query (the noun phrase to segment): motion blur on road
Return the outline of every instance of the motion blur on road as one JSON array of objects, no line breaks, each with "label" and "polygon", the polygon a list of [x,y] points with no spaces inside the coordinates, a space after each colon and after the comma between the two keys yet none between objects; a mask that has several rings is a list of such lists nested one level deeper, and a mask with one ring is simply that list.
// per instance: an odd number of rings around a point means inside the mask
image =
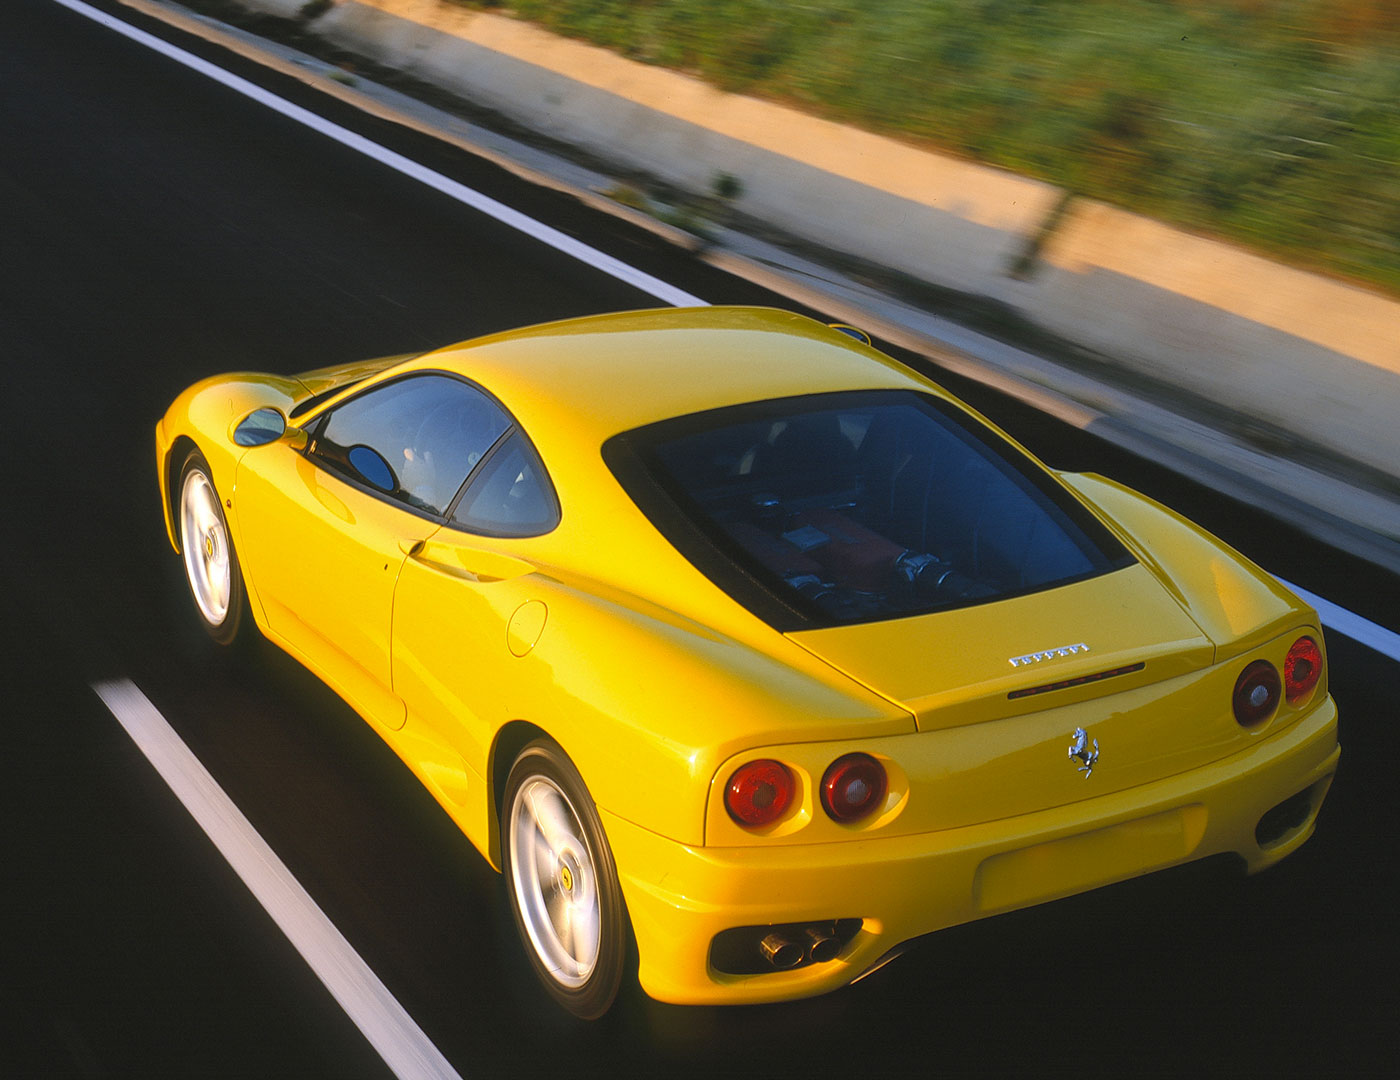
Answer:
[{"label": "motion blur on road", "polygon": [[[855,987],[808,1002],[737,1009],[671,1008],[631,990],[601,1023],[578,1025],[555,1010],[525,968],[499,881],[379,738],[324,685],[270,645],[234,660],[216,654],[197,626],[163,527],[153,465],[153,423],[176,393],[203,376],[241,368],[285,372],[434,346],[532,322],[658,304],[658,300],[291,121],[50,0],[10,0],[0,17],[0,321],[5,405],[0,435],[4,783],[0,783],[0,1077],[381,1077],[390,1071],[90,691],[94,680],[123,677],[136,683],[461,1076],[753,1074],[814,1077],[910,1073],[1371,1075],[1397,1059],[1400,865],[1390,838],[1400,827],[1393,789],[1400,659],[1329,631],[1330,684],[1341,710],[1343,763],[1313,839],[1276,869],[1245,879],[1229,864],[1202,863],[940,933]],[[929,372],[1055,467],[1100,472],[1143,491],[1218,534],[1261,566],[1384,628],[1400,629],[1400,586],[1393,576],[1242,503],[888,344],[890,354]],[[372,116],[114,0],[93,5],[706,301],[807,309],[709,265],[659,237],[417,131]],[[1400,220],[1391,201],[1385,231],[1393,253]]]}]

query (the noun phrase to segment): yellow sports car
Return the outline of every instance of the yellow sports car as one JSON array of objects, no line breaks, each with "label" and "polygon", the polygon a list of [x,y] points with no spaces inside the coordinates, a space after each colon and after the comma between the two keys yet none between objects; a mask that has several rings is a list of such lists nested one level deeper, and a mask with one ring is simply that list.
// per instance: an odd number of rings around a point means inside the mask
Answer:
[{"label": "yellow sports car", "polygon": [[1174,513],[1100,476],[1053,472],[945,391],[839,329],[768,309],[704,308],[614,314],[515,330],[421,355],[363,362],[296,375],[232,374],[203,381],[179,396],[157,427],[157,459],[167,527],[204,627],[221,643],[255,627],[321,677],[381,734],[506,880],[524,951],[552,996],[584,1018],[609,1008],[633,954],[643,990],[674,1003],[764,1002],[817,994],[853,981],[928,932],[1217,853],[1236,852],[1251,871],[1271,865],[1305,842],[1338,764],[1336,722],[1318,616],[1263,571]]}]

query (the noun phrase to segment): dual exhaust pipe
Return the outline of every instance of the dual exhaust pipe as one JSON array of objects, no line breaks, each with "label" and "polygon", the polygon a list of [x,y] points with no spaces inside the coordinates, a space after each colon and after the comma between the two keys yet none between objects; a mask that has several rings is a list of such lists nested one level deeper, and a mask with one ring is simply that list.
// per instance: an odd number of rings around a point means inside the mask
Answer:
[{"label": "dual exhaust pipe", "polygon": [[759,941],[759,949],[764,959],[773,970],[787,970],[806,963],[822,963],[835,959],[841,951],[842,943],[832,923],[805,926],[799,931],[785,929],[771,931]]},{"label": "dual exhaust pipe", "polygon": [[776,973],[837,960],[861,930],[862,920],[858,918],[837,918],[806,922],[754,925],[730,928],[719,932],[711,942],[709,962],[716,972],[732,975],[758,975]]}]

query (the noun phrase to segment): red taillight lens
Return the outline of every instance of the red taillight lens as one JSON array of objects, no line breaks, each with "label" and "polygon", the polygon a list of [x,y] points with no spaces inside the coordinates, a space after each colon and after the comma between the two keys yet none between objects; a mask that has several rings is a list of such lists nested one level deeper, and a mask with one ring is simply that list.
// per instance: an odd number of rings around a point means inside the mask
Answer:
[{"label": "red taillight lens", "polygon": [[732,818],[741,825],[752,828],[765,826],[780,819],[792,801],[795,785],[791,772],[780,762],[769,759],[761,759],[743,765],[732,774],[725,790],[725,805]]},{"label": "red taillight lens", "polygon": [[861,819],[883,806],[888,788],[887,776],[884,768],[876,759],[865,753],[852,753],[839,758],[829,766],[824,775],[821,790],[821,800],[828,815],[838,822],[848,823]]},{"label": "red taillight lens", "polygon": [[1284,687],[1287,700],[1291,704],[1299,704],[1309,696],[1320,678],[1323,662],[1320,648],[1312,638],[1304,636],[1296,640],[1287,654],[1284,665]]},{"label": "red taillight lens", "polygon": [[1233,695],[1233,708],[1235,717],[1242,726],[1255,726],[1269,719],[1275,713],[1281,694],[1281,685],[1277,670],[1268,661],[1258,660],[1248,665],[1238,678]]}]

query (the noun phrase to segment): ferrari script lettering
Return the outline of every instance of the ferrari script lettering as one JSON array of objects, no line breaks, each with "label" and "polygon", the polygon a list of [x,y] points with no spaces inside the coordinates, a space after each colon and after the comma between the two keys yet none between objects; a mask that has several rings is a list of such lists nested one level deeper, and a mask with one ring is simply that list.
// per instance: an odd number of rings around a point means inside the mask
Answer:
[{"label": "ferrari script lettering", "polygon": [[1090,651],[1089,645],[1082,643],[1067,645],[1012,658],[1008,660],[1013,667],[1029,666],[1047,660],[1065,657]]}]

